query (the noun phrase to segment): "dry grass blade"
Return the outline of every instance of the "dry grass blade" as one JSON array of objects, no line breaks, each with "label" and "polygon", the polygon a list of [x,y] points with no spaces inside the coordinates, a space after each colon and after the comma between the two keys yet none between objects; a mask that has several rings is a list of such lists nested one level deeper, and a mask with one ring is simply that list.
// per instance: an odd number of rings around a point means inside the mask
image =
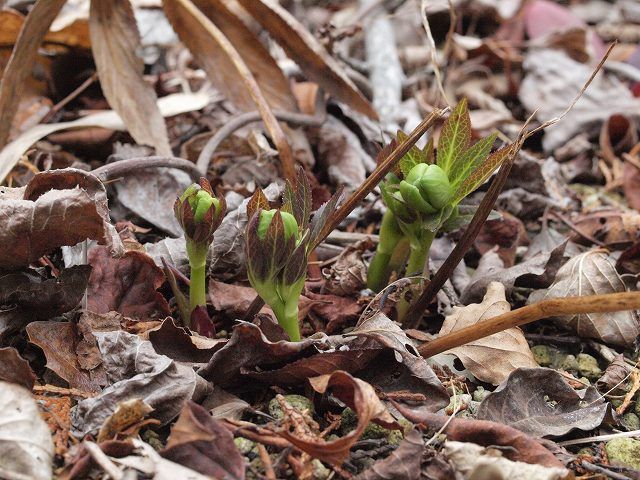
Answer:
[{"label": "dry grass blade", "polygon": [[17,110],[23,86],[30,75],[37,56],[38,48],[49,29],[51,24],[67,0],[38,0],[25,21],[10,58],[0,82],[0,148],[4,147],[8,139],[13,118]]},{"label": "dry grass blade", "polygon": [[603,295],[579,296],[546,300],[514,310],[479,323],[447,334],[432,341],[422,344],[417,351],[426,358],[448,350],[502,331],[553,316],[614,312],[640,309],[640,292],[624,292]]},{"label": "dry grass blade", "polygon": [[120,116],[137,143],[153,146],[158,154],[168,156],[172,154],[168,139],[166,125],[158,107],[156,94],[150,85],[146,83],[143,77],[144,63],[136,54],[140,47],[140,38],[132,8],[128,0],[115,0],[108,2],[102,0],[91,0],[89,20],[92,50],[103,92],[110,105]]},{"label": "dry grass blade", "polygon": [[216,25],[211,22],[190,0],[163,0],[164,10],[175,31],[193,54],[211,79],[236,105],[245,110],[252,110],[254,103],[258,108],[266,127],[274,142],[280,155],[283,176],[292,181],[295,177],[294,161],[291,149],[284,134],[263,95],[255,78],[238,52],[229,40]]},{"label": "dry grass blade", "polygon": [[324,48],[315,38],[297,19],[281,6],[274,2],[262,0],[239,0],[240,4],[253,16],[285,50],[290,57],[296,62],[310,79],[316,82],[337,98],[362,113],[376,120],[377,115],[372,106],[358,90],[351,80],[347,77],[340,65],[330,56]]},{"label": "dry grass blade", "polygon": [[253,74],[266,100],[272,108],[294,112],[297,111],[297,104],[290,88],[289,82],[273,58],[257,37],[238,17],[234,12],[230,10],[223,0],[193,0],[194,4],[217,26],[233,45],[241,56]]}]

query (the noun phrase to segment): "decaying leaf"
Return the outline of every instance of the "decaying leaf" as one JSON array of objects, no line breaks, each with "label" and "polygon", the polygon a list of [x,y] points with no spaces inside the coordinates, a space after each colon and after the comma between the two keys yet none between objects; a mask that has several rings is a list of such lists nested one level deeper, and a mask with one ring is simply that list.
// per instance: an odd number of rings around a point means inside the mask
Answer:
[{"label": "decaying leaf", "polygon": [[36,379],[36,377],[31,369],[27,360],[23,359],[15,348],[10,347],[0,348],[0,382],[13,383],[24,387],[30,390],[32,389]]},{"label": "decaying leaf", "polygon": [[[529,304],[549,298],[603,294],[626,291],[625,285],[615,269],[614,263],[606,252],[602,250],[594,250],[575,256],[559,269],[554,283],[546,290],[535,291],[529,298]],[[582,337],[595,338],[616,345],[627,346],[632,345],[640,331],[640,319],[637,311],[622,311],[613,313],[580,314],[570,316],[558,317],[557,322],[564,326],[573,330]]]},{"label": "decaying leaf", "polygon": [[588,431],[598,427],[604,421],[609,409],[609,405],[593,386],[581,391],[575,391],[556,370],[545,368],[519,368],[512,373],[494,392],[483,400],[478,409],[477,418],[502,423],[537,437],[556,437],[564,435],[574,429]]},{"label": "decaying leaf", "polygon": [[205,382],[195,374],[191,367],[180,365],[167,357],[156,353],[150,342],[141,340],[140,337],[122,331],[95,333],[105,369],[110,384],[98,396],[80,401],[73,414],[72,420],[76,434],[81,437],[90,432],[96,433],[106,420],[115,410],[119,403],[136,398],[140,398],[154,409],[152,416],[165,424],[177,416],[186,402],[194,397],[198,398],[207,392]]},{"label": "decaying leaf", "polygon": [[165,355],[173,360],[187,364],[200,364],[207,363],[215,352],[224,346],[227,340],[217,340],[196,336],[190,336],[185,329],[176,325],[176,322],[172,317],[167,317],[158,328],[153,329],[148,332],[148,338],[156,352],[162,355]]},{"label": "decaying leaf", "polygon": [[97,246],[91,249],[88,256],[89,263],[93,268],[89,281],[87,309],[95,313],[105,314],[111,311],[116,311],[128,317],[139,318],[155,318],[164,317],[169,314],[169,306],[163,295],[155,290],[164,282],[164,274],[160,268],[156,266],[152,258],[142,252],[130,251],[120,258],[113,258],[104,247]]},{"label": "decaying leaf", "polygon": [[619,353],[609,365],[601,377],[597,381],[596,385],[601,391],[606,392],[612,389],[623,389],[627,380],[629,379],[629,375],[632,371],[632,367],[626,363],[623,355]]},{"label": "decaying leaf", "polygon": [[377,461],[369,468],[356,477],[359,480],[419,480],[421,477],[421,470],[422,456],[425,448],[421,433],[415,429],[407,434],[396,450],[392,451],[388,457]]},{"label": "decaying leaf", "polygon": [[[511,372],[520,367],[538,367],[536,362],[521,329],[516,327],[489,336],[450,350],[447,352],[456,355],[467,369],[479,380],[497,385],[508,377]],[[454,307],[452,314],[447,316],[440,331],[439,335],[444,335],[459,329],[480,323],[490,318],[510,311],[510,305],[505,298],[505,288],[501,283],[492,282],[488,285],[484,300],[479,304],[473,304],[463,307]]]},{"label": "decaying leaf", "polygon": [[109,222],[106,192],[102,184],[94,175],[75,169],[61,169],[37,174],[24,189],[15,189],[0,187],[0,223],[3,227],[0,231],[0,268],[12,269],[26,265],[62,246],[74,245],[86,239],[92,239],[108,245],[112,250],[121,248],[115,229]]},{"label": "decaying leaf", "polygon": [[499,451],[495,452],[488,448],[469,442],[465,443],[452,441],[447,441],[444,446],[444,453],[457,472],[465,478],[472,478],[476,480],[509,480],[515,478],[523,480],[562,480],[568,478],[570,471],[561,467],[548,467],[520,462],[514,462],[503,457]]},{"label": "decaying leaf", "polygon": [[140,144],[153,146],[159,155],[172,155],[166,127],[157,104],[157,99],[154,90],[143,78],[144,62],[137,55],[140,48],[140,38],[132,8],[129,0],[115,0],[108,2],[100,0],[91,0],[89,20],[92,52],[100,80],[102,91],[112,107],[124,121],[133,138]]},{"label": "decaying leaf", "polygon": [[0,463],[0,476],[9,479],[51,480],[52,476],[52,463],[54,451],[54,447],[48,426],[41,417],[36,403],[28,390],[18,385],[0,381],[0,448],[2,452]]},{"label": "decaying leaf", "polygon": [[167,446],[161,453],[163,457],[213,478],[233,480],[245,480],[245,470],[244,459],[233,442],[233,434],[226,428],[222,422],[211,417],[208,411],[193,402],[188,402],[184,407],[177,421],[173,426],[167,442]]},{"label": "decaying leaf", "polygon": [[154,410],[142,400],[138,398],[134,398],[118,404],[116,410],[108,417],[100,428],[97,438],[97,442],[102,442],[108,440],[114,439],[118,434],[140,422],[149,414]]},{"label": "decaying leaf", "polygon": [[285,430],[280,434],[298,448],[311,456],[335,465],[340,465],[348,457],[350,447],[359,439],[370,420],[387,428],[400,428],[386,408],[379,399],[372,386],[365,382],[355,378],[343,371],[337,371],[329,375],[325,375],[308,379],[314,390],[321,394],[330,393],[355,411],[359,422],[354,430],[336,440],[328,441],[321,439],[298,438],[295,434]]}]

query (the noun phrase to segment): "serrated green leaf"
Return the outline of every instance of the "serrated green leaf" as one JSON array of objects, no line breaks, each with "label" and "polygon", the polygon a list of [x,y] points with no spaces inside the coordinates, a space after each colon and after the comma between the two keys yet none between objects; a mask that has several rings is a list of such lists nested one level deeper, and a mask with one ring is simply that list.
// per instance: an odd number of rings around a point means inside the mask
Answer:
[{"label": "serrated green leaf", "polygon": [[467,101],[464,97],[456,107],[444,124],[438,144],[437,163],[448,175],[456,159],[467,149],[471,139],[471,129],[470,118],[468,108]]},{"label": "serrated green leaf", "polygon": [[[416,165],[422,163],[426,163],[426,156],[424,151],[420,149],[414,144],[410,150],[400,159],[399,164],[400,171],[405,178],[410,170]],[[397,133],[397,138],[398,142],[404,142],[409,137],[405,133],[399,130]]]},{"label": "serrated green leaf", "polygon": [[508,157],[512,150],[513,145],[510,144],[493,153],[486,159],[460,184],[452,201],[453,205],[457,205],[458,203],[482,184]]},{"label": "serrated green leaf", "polygon": [[481,139],[455,159],[449,174],[449,179],[454,189],[463,182],[471,172],[473,172],[488,156],[498,134],[495,133]]}]

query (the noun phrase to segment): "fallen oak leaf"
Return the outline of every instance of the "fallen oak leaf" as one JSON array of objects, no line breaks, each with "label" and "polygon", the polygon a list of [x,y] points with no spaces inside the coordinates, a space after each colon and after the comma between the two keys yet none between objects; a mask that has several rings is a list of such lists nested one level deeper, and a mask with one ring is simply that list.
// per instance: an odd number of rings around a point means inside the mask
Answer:
[{"label": "fallen oak leaf", "polygon": [[371,420],[372,421],[386,428],[401,429],[376,394],[372,386],[362,380],[355,378],[343,371],[337,371],[329,375],[310,378],[309,382],[314,390],[321,394],[331,394],[343,402],[357,413],[358,421],[356,428],[347,434],[335,440],[327,441],[320,439],[299,438],[288,431],[283,431],[279,434],[304,452],[314,457],[333,465],[339,466],[345,461],[349,454],[350,449],[360,437]]}]

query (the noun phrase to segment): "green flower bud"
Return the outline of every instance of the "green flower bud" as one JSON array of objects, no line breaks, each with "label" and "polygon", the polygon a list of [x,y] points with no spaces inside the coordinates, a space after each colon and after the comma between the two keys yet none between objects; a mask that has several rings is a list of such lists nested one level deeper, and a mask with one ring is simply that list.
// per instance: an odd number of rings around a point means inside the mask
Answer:
[{"label": "green flower bud", "polygon": [[421,163],[414,166],[407,175],[406,179],[400,182],[399,189],[407,204],[416,209],[422,213],[429,214],[434,213],[446,206],[454,193],[446,174],[438,165]]},{"label": "green flower bud", "polygon": [[[279,212],[283,222],[285,238],[288,240],[293,237],[295,237],[297,241],[299,238],[299,231],[297,222],[293,215],[287,212],[281,211]],[[277,211],[275,208],[270,210],[262,210],[260,213],[257,233],[260,240],[264,240],[268,229]]]},{"label": "green flower bud", "polygon": [[213,234],[221,222],[226,210],[226,205],[223,198],[216,198],[209,183],[205,178],[201,178],[198,184],[192,184],[185,191],[176,201],[174,205],[174,212],[177,219],[184,231],[186,239],[197,245],[210,245],[213,239]]}]

